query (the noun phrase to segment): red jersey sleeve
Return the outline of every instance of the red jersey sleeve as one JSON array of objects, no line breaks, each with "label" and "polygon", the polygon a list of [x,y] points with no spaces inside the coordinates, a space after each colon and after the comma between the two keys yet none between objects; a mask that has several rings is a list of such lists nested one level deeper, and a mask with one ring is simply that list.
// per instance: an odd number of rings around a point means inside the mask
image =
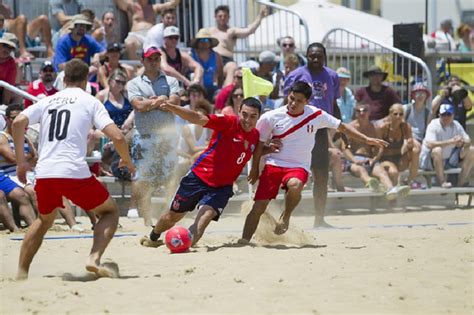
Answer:
[{"label": "red jersey sleeve", "polygon": [[205,126],[203,127],[208,128],[219,132],[230,128],[238,119],[238,117],[236,116],[217,114],[210,114],[212,115],[208,115],[209,120]]},{"label": "red jersey sleeve", "polygon": [[[27,88],[27,93],[28,93],[32,95],[34,95],[34,93],[33,82],[30,82]],[[33,104],[33,102],[28,99],[25,98],[24,101],[24,107],[26,108]]]}]

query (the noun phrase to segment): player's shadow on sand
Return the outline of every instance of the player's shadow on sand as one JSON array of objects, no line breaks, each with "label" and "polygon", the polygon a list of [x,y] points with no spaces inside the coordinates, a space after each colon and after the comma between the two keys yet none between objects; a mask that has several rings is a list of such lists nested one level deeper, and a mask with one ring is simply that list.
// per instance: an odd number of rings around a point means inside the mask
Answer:
[{"label": "player's shadow on sand", "polygon": [[[47,275],[43,277],[49,278],[53,278],[60,277],[63,281],[76,282],[87,282],[96,281],[102,277],[98,276],[98,275],[93,273],[81,274],[64,273],[62,276],[52,275]],[[118,277],[112,279],[120,279],[118,280],[126,279],[141,278],[138,276],[125,276],[121,275]]]},{"label": "player's shadow on sand", "polygon": [[206,247],[208,252],[212,252],[223,248],[230,248],[253,247],[262,247],[270,249],[286,250],[293,249],[305,249],[310,248],[314,249],[323,248],[327,247],[327,245],[320,245],[308,244],[300,245],[278,244],[272,244],[260,245],[252,243],[250,243],[246,245],[238,244],[240,243],[225,243],[221,245],[217,246],[204,246]]}]

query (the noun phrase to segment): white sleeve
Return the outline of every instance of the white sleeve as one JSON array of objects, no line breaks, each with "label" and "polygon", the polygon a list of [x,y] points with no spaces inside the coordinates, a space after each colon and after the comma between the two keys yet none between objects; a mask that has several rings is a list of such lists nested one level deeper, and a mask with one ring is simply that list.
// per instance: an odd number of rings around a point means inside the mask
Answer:
[{"label": "white sleeve", "polygon": [[429,123],[426,129],[425,136],[423,141],[426,142],[432,142],[437,141],[436,132],[435,120],[433,120],[433,121]]},{"label": "white sleeve", "polygon": [[41,122],[41,118],[43,110],[42,111],[44,102],[41,102],[41,101],[28,107],[28,108],[21,112],[21,114],[25,115],[28,119],[28,124],[31,125],[36,124]]},{"label": "white sleeve", "polygon": [[180,89],[178,80],[176,78],[168,76],[166,76],[166,79],[168,84],[170,88],[170,96],[174,94],[179,95]]},{"label": "white sleeve", "polygon": [[318,129],[325,128],[338,129],[342,121],[338,119],[324,111],[321,112],[323,113],[316,118],[317,126]]},{"label": "white sleeve", "polygon": [[93,123],[96,128],[100,130],[102,130],[108,125],[114,123],[109,114],[105,108],[105,107],[100,101],[96,101],[94,105],[94,112]]},{"label": "white sleeve", "polygon": [[265,142],[270,139],[273,129],[273,124],[271,123],[269,115],[268,115],[263,114],[260,118],[257,122],[257,123],[256,127],[259,132],[260,136],[260,140],[261,142]]}]

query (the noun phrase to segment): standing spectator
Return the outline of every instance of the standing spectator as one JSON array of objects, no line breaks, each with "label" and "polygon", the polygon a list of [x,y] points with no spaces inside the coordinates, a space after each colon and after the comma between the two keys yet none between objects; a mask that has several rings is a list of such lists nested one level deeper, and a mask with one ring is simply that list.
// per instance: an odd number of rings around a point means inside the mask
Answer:
[{"label": "standing spectator", "polygon": [[[56,73],[53,65],[51,61],[47,60],[42,63],[40,68],[39,77],[38,79],[34,81],[29,83],[27,90],[28,93],[41,99],[47,96],[52,95],[59,91],[53,86],[56,77]],[[24,102],[25,108],[26,108],[33,104],[33,102],[25,98]]]},{"label": "standing spectator", "polygon": [[108,79],[110,75],[114,70],[119,69],[125,72],[128,78],[134,78],[134,68],[131,66],[126,64],[120,63],[120,59],[122,47],[119,43],[113,43],[108,45],[106,50],[104,63],[99,67],[97,79],[100,87],[104,89],[108,88]]},{"label": "standing spectator", "polygon": [[[338,113],[337,100],[339,97],[339,80],[336,72],[325,66],[327,57],[325,47],[320,43],[312,43],[307,47],[306,57],[309,63],[305,66],[302,66],[291,72],[285,81],[284,88],[284,94],[287,96],[292,85],[297,81],[303,81],[308,83],[312,88],[312,95],[308,100],[308,104],[319,108],[336,117]],[[317,129],[315,136],[315,144],[312,151],[311,164],[311,168],[314,182],[313,189],[315,216],[314,226],[331,226],[324,221],[324,216],[327,198],[327,188],[329,172],[328,132],[326,128]]]},{"label": "standing spectator", "polygon": [[432,102],[432,113],[438,113],[441,104],[447,103],[452,105],[454,109],[454,119],[458,121],[465,130],[466,128],[466,115],[468,111],[472,109],[472,102],[469,97],[467,90],[462,86],[460,79],[456,76],[451,76],[448,81],[447,85],[440,91],[440,94],[435,97]]},{"label": "standing spectator", "polygon": [[422,83],[416,83],[412,88],[410,94],[410,98],[411,102],[404,105],[405,121],[411,125],[413,137],[415,142],[415,146],[421,148],[421,144],[423,140],[427,126],[436,113],[432,113],[428,108],[427,104],[426,104],[431,94],[427,87]]},{"label": "standing spectator", "polygon": [[[16,51],[16,38],[15,34],[4,32],[0,38],[0,80],[4,81],[12,85],[16,84],[17,69],[17,65],[14,58],[12,57],[12,53]],[[14,94],[8,90],[1,88],[0,91],[0,100],[2,104],[10,104],[14,99]]]},{"label": "standing spectator", "polygon": [[153,26],[147,33],[143,44],[143,48],[145,49],[152,46],[157,47],[162,47],[164,44],[164,29],[170,26],[176,26],[176,8],[170,8],[163,11],[161,15],[161,22]]},{"label": "standing spectator", "polygon": [[164,38],[164,45],[159,47],[165,56],[162,60],[162,66],[163,70],[166,74],[176,78],[179,81],[183,83],[186,87],[192,84],[199,83],[202,81],[203,73],[203,67],[197,62],[186,52],[180,50],[177,46],[179,41],[180,33],[178,28],[174,26],[167,26],[165,29],[163,34]]},{"label": "standing spectator", "polygon": [[420,159],[420,165],[423,170],[435,170],[438,183],[442,188],[450,188],[453,184],[446,179],[444,172],[445,169],[454,168],[461,166],[461,172],[459,175],[457,185],[464,186],[469,184],[469,178],[471,169],[474,162],[474,149],[471,145],[471,139],[462,127],[458,121],[454,120],[454,107],[450,104],[442,104],[439,109],[440,117],[432,120],[427,127],[426,135],[424,139]]},{"label": "standing spectator", "polygon": [[90,66],[90,74],[97,70],[91,64],[91,58],[93,57],[99,59],[94,55],[101,53],[103,50],[99,44],[90,35],[86,34],[91,28],[92,24],[84,15],[77,15],[73,17],[72,22],[73,28],[70,34],[66,34],[59,39],[57,45],[53,63],[56,70],[63,70],[65,63],[70,60],[76,58],[80,59]]},{"label": "standing spectator", "polygon": [[217,95],[215,101],[215,109],[218,111],[222,110],[226,105],[230,98],[232,92],[235,87],[242,87],[243,80],[242,71],[242,70],[239,66],[234,72],[234,78],[232,82],[221,89]]},{"label": "standing spectator", "polygon": [[233,59],[233,54],[235,45],[238,38],[245,38],[254,33],[263,19],[268,13],[266,6],[262,8],[255,21],[244,28],[236,27],[229,27],[230,13],[229,5],[219,5],[215,10],[215,18],[216,26],[209,29],[210,34],[218,40],[218,45],[214,50],[222,57],[224,78],[223,85],[227,85],[232,83],[234,71],[237,65]]},{"label": "standing spectator", "polygon": [[192,48],[191,52],[192,58],[200,64],[204,70],[203,79],[203,84],[207,93],[208,100],[212,102],[215,93],[222,84],[223,80],[223,62],[221,56],[212,49],[218,45],[218,40],[211,35],[207,29],[200,29],[190,44]]},{"label": "standing spectator", "polygon": [[278,40],[277,39],[277,44],[280,48],[281,52],[280,52],[278,68],[281,72],[285,72],[285,58],[289,55],[294,54],[297,58],[297,62],[298,62],[297,66],[304,66],[307,62],[305,57],[302,54],[294,52],[296,51],[296,46],[295,41],[293,37],[288,35],[283,37]]},{"label": "standing spectator", "polygon": [[347,68],[341,67],[336,70],[339,78],[339,91],[340,97],[336,100],[341,113],[341,120],[346,123],[352,121],[353,115],[353,111],[355,104],[355,98],[350,88],[349,89],[349,84],[351,77],[351,73]]},{"label": "standing spectator", "polygon": [[151,46],[157,47],[161,47],[161,45],[155,45],[151,43],[146,46],[144,44],[147,33],[156,22],[157,15],[168,9],[175,9],[180,4],[180,0],[171,0],[164,3],[157,3],[153,4],[148,0],[113,0],[119,9],[127,13],[129,24],[131,28],[125,41],[125,44],[128,58],[132,60],[138,59],[137,51],[138,51],[142,48],[147,48]]},{"label": "standing spectator", "polygon": [[446,19],[441,21],[439,30],[437,30],[431,34],[432,38],[434,38],[436,42],[436,48],[440,50],[444,50],[453,51],[456,49],[456,45],[455,41],[453,37],[453,29],[452,20],[450,19]]},{"label": "standing spectator", "polygon": [[396,103],[400,103],[401,101],[399,96],[395,90],[383,84],[389,74],[383,71],[379,66],[373,66],[363,73],[363,76],[369,80],[369,86],[358,89],[355,96],[355,97],[358,102],[367,102],[370,106],[370,120],[380,120],[388,115],[390,106]]},{"label": "standing spectator", "polygon": [[104,50],[110,45],[116,43],[120,41],[116,28],[117,25],[114,13],[111,11],[107,11],[102,15],[101,26],[95,30],[92,34],[94,38]]},{"label": "standing spectator", "polygon": [[176,133],[175,118],[173,114],[167,111],[163,111],[160,106],[164,103],[168,102],[179,105],[179,84],[177,80],[162,73],[160,69],[161,53],[157,47],[150,47],[143,52],[142,63],[144,67],[144,73],[128,82],[128,93],[130,101],[135,111],[135,123],[137,134],[133,137],[132,152],[137,169],[136,180],[133,185],[140,193],[137,200],[138,204],[138,209],[143,218],[146,226],[152,226],[151,207],[151,196],[154,190],[170,181],[177,159],[175,146],[178,142]]}]

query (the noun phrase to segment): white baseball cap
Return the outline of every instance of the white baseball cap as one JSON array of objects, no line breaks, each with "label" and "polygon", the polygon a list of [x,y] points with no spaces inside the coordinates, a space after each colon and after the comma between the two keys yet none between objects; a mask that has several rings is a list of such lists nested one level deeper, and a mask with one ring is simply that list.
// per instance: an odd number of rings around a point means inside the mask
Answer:
[{"label": "white baseball cap", "polygon": [[163,32],[163,36],[164,38],[172,36],[180,36],[180,32],[178,27],[174,26],[169,26],[165,28]]}]

